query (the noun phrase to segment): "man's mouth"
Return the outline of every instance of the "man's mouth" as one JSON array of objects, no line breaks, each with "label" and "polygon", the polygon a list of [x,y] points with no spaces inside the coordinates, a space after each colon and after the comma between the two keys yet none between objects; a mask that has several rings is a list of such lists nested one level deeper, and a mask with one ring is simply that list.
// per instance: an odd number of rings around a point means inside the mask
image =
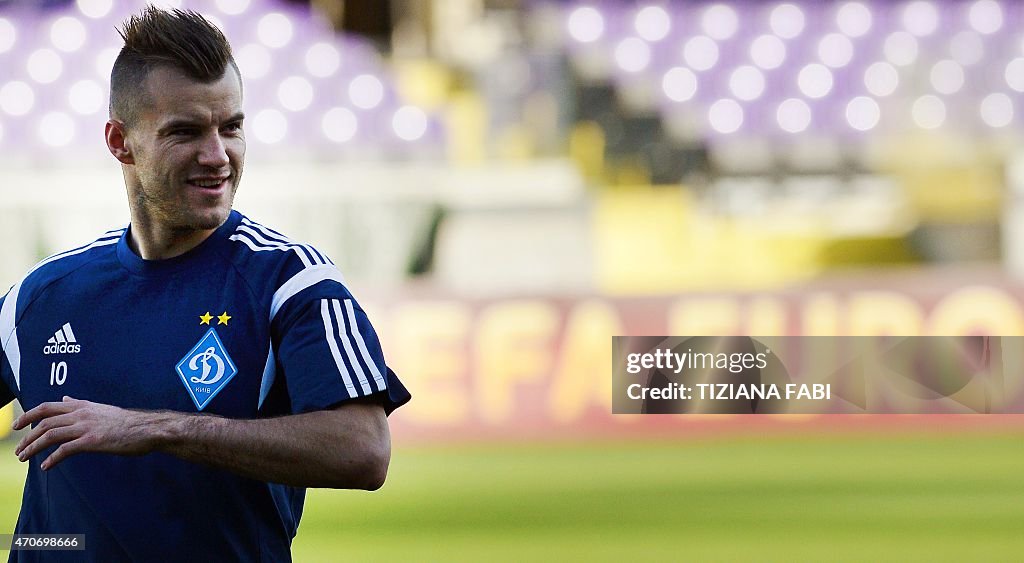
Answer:
[{"label": "man's mouth", "polygon": [[200,178],[193,178],[186,181],[186,183],[192,186],[204,189],[216,190],[222,187],[230,179],[229,175],[224,177],[218,177],[212,178],[208,177]]}]

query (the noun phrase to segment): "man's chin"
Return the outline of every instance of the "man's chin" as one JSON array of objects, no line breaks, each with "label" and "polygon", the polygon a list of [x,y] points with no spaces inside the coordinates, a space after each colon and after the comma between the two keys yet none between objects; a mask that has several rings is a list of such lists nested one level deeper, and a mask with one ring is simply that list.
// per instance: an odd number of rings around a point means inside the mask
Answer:
[{"label": "man's chin", "polygon": [[200,213],[193,215],[187,223],[192,230],[213,230],[223,225],[229,216],[232,209],[228,208],[225,210],[218,210],[205,213]]}]

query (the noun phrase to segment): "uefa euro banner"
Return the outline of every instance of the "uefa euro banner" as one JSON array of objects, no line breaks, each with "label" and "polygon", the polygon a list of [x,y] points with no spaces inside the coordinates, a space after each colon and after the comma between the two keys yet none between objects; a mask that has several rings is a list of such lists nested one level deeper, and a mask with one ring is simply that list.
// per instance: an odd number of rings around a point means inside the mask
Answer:
[{"label": "uefa euro banner", "polygon": [[[1002,279],[965,279],[927,274],[770,293],[724,293],[632,298],[590,297],[539,297],[471,301],[457,296],[418,295],[395,299],[393,295],[366,304],[376,322],[389,362],[408,384],[416,399],[393,420],[398,435],[442,438],[503,434],[511,436],[606,435],[619,429],[654,428],[683,431],[708,420],[695,414],[719,413],[712,421],[744,419],[743,413],[803,415],[846,413],[962,414],[1024,412],[1021,400],[1024,360],[1024,314],[1024,289]],[[722,345],[742,357],[739,376],[718,362],[698,367],[663,354],[720,354]],[[685,395],[655,395],[660,389],[686,387]],[[662,349],[662,368],[642,354],[655,354]],[[630,372],[629,354],[636,354],[640,372]],[[621,354],[613,354],[617,336]]]}]

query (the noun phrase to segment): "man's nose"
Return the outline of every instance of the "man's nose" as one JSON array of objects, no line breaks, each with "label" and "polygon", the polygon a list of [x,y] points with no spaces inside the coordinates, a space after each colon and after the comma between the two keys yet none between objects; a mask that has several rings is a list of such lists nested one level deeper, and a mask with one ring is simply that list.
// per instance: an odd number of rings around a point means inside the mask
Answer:
[{"label": "man's nose", "polygon": [[198,163],[203,166],[213,168],[221,168],[227,166],[230,162],[224,141],[219,134],[213,134],[205,137],[202,142],[198,157]]}]

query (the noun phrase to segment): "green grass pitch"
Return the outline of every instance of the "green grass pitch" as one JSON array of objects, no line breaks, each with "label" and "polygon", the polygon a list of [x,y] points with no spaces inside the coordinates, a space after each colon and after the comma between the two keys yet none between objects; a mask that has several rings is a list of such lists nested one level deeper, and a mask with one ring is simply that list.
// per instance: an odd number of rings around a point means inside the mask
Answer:
[{"label": "green grass pitch", "polygon": [[[952,435],[879,435],[720,437],[668,442],[419,447],[397,445],[387,486],[376,493],[312,490],[293,550],[296,561],[558,561],[737,560],[920,561],[1019,560],[1024,552],[1024,450],[1021,432]],[[0,458],[0,529],[11,530],[16,519],[24,470],[10,454]]]}]

